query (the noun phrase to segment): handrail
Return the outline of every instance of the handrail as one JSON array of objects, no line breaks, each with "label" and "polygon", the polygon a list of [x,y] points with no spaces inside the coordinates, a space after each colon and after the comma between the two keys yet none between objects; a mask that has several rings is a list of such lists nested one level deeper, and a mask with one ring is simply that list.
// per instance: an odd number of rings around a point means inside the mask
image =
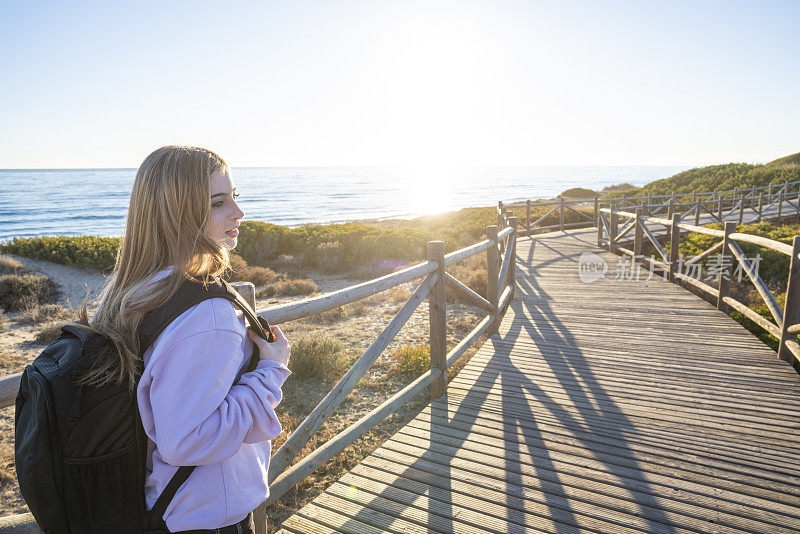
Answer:
[{"label": "handrail", "polygon": [[[597,198],[599,202],[613,203],[621,201],[642,200],[689,197],[708,195],[714,195],[718,197],[732,193],[734,194],[747,192],[746,195],[754,195],[756,191],[770,191],[777,186],[781,188],[775,193],[768,193],[765,198],[777,197],[787,186],[796,185],[800,186],[800,180],[796,180],[777,184],[770,184],[763,186],[743,188],[735,188],[731,190],[720,190],[714,191],[652,195],[613,197],[600,198],[599,195],[594,197],[572,198],[563,202],[566,203],[575,204],[592,202]],[[552,201],[546,200],[532,200],[536,206],[558,205],[560,202],[557,200]],[[505,207],[512,208],[525,207],[525,203],[518,201],[510,203],[504,203]]]},{"label": "handrail", "polygon": [[[687,283],[716,300],[718,310],[725,311],[732,308],[757,324],[779,340],[778,353],[780,358],[800,365],[800,347],[794,338],[800,333],[800,236],[796,236],[792,245],[759,236],[736,231],[737,223],[726,219],[732,216],[742,223],[745,206],[756,214],[756,220],[791,218],[800,220],[800,190],[797,191],[797,203],[793,204],[785,197],[789,183],[785,183],[775,194],[760,194],[753,198],[754,189],[739,197],[724,199],[718,194],[706,201],[699,200],[683,213],[678,212],[674,203],[669,203],[668,219],[643,214],[654,206],[647,204],[637,207],[635,213],[612,208],[598,208],[598,246],[607,246],[611,252],[633,256],[634,261],[649,262],[651,267],[657,266],[668,269],[668,279]],[[679,272],[681,262],[684,267],[697,265],[717,251],[735,261],[743,270],[770,311],[772,322],[729,295],[731,266],[721,262],[718,287],[714,288],[694,277]],[[782,311],[773,294],[736,242],[748,243],[790,256],[790,266],[785,304]],[[677,249],[681,234],[690,232],[700,233],[722,240],[687,261],[678,258]],[[724,231],[700,226],[701,207],[716,222],[724,223]],[[643,237],[648,239],[664,261],[642,257]],[[633,250],[623,247],[622,239],[631,229],[635,230]],[[668,259],[666,251],[658,241],[660,236],[670,240],[672,249]],[[647,225],[658,224],[667,230],[664,236],[658,235]],[[689,213],[694,213],[695,225],[680,221]],[[622,231],[617,230],[620,218],[629,219]],[[764,207],[764,198],[777,198],[774,202]],[[709,210],[704,202],[716,204],[715,209]],[[783,212],[784,204],[788,204],[794,210]],[[726,201],[734,207],[726,210]],[[777,215],[773,208],[777,205]]]},{"label": "handrail", "polygon": [[[445,372],[485,333],[494,334],[505,307],[513,296],[515,283],[514,264],[516,253],[517,218],[503,213],[501,220],[505,227],[500,232],[496,226],[486,227],[487,239],[444,255],[442,242],[430,242],[428,261],[379,278],[322,295],[256,311],[273,325],[317,314],[378,293],[415,279],[426,277],[396,316],[337,384],[296,429],[272,457],[269,470],[270,498],[259,509],[280,496],[356,439],[381,422],[400,405],[430,387],[432,399],[442,394],[446,385]],[[424,298],[429,298],[431,311],[431,369],[398,392],[378,407],[294,465],[289,466],[315,432],[319,429],[397,334]],[[462,294],[487,312],[478,325],[449,352],[445,354],[445,283],[452,285]],[[445,267],[482,252],[487,252],[487,290],[490,300],[484,299],[446,271]],[[25,532],[40,532],[31,514],[24,514],[0,518],[0,531],[19,534]],[[23,373],[0,378],[0,409],[12,405]],[[502,278],[497,270],[501,256],[503,267]],[[265,526],[258,524],[257,533],[265,532]],[[497,250],[503,246],[505,253],[501,255]]]}]

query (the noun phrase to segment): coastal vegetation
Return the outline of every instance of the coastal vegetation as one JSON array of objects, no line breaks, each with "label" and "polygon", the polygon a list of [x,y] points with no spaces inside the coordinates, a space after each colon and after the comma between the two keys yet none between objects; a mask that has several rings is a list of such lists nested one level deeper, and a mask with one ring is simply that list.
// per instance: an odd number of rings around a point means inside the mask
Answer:
[{"label": "coastal vegetation", "polygon": [[[640,188],[631,188],[624,192],[629,196],[638,195],[663,195],[724,190],[728,190],[767,186],[771,184],[783,184],[784,182],[800,180],[800,153],[777,159],[766,164],[732,163],[695,168],[680,173],[668,178],[652,182]],[[617,197],[622,195],[623,191],[615,191],[602,196]]]},{"label": "coastal vegetation", "polygon": [[418,376],[430,369],[430,348],[427,344],[413,343],[409,342],[393,352],[392,357],[396,362],[398,368],[401,372],[411,376]]},{"label": "coastal vegetation", "polygon": [[[280,271],[288,275],[313,270],[322,273],[346,273],[360,279],[373,278],[425,259],[427,241],[443,239],[447,253],[485,238],[485,227],[497,223],[496,206],[480,208],[466,208],[458,211],[409,219],[373,220],[360,223],[309,225],[293,228],[256,221],[243,221],[239,228],[239,240],[232,267],[239,280],[252,280],[257,286],[270,284]],[[73,266],[94,268],[107,272],[113,269],[121,238],[90,236],[49,237],[15,238],[0,246],[1,252]],[[531,212],[532,219],[549,212],[551,206],[540,206],[534,201]],[[579,222],[581,217],[569,210],[565,215],[565,222]],[[553,213],[541,224],[558,224],[558,213]],[[294,289],[297,285],[285,281],[278,285]],[[236,259],[237,253],[242,262]]]},{"label": "coastal vegetation", "polygon": [[44,260],[66,265],[95,268],[101,270],[113,268],[119,245],[119,238],[91,236],[41,236],[43,237],[21,238],[17,237],[5,244],[0,244],[0,252],[14,254],[30,258]]}]

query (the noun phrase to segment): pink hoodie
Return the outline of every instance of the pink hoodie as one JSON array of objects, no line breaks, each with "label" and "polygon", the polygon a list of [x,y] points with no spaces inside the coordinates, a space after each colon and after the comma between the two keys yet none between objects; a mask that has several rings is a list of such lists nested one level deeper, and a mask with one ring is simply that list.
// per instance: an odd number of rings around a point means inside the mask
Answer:
[{"label": "pink hoodie", "polygon": [[[170,531],[217,528],[239,522],[269,495],[267,473],[271,451],[271,440],[280,434],[281,426],[274,410],[282,397],[281,387],[291,371],[285,366],[271,360],[262,360],[254,371],[239,375],[247,368],[254,345],[247,336],[242,314],[225,298],[211,298],[185,311],[166,328],[144,354],[145,368],[138,386],[137,399],[145,432],[149,438],[145,490],[147,509],[151,508],[180,465],[198,466],[178,491],[166,511],[164,518]],[[153,275],[152,282],[171,273],[172,267]]]}]

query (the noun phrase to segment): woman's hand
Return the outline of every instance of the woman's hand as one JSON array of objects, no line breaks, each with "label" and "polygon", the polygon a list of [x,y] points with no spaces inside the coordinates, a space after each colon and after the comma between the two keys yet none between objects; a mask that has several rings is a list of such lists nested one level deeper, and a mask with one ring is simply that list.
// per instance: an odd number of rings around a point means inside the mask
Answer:
[{"label": "woman's hand", "polygon": [[259,350],[259,358],[262,360],[272,360],[287,366],[290,358],[290,346],[287,339],[278,326],[272,326],[271,330],[276,341],[270,343],[263,339],[248,325],[247,332],[249,337],[257,346]]}]

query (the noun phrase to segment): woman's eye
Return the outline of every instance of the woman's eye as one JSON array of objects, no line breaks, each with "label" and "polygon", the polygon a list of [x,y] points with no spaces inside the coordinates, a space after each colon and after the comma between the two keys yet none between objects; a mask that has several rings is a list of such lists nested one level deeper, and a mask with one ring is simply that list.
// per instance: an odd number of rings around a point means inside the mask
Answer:
[{"label": "woman's eye", "polygon": [[221,207],[223,203],[223,201],[213,202],[212,205],[214,207]]}]

